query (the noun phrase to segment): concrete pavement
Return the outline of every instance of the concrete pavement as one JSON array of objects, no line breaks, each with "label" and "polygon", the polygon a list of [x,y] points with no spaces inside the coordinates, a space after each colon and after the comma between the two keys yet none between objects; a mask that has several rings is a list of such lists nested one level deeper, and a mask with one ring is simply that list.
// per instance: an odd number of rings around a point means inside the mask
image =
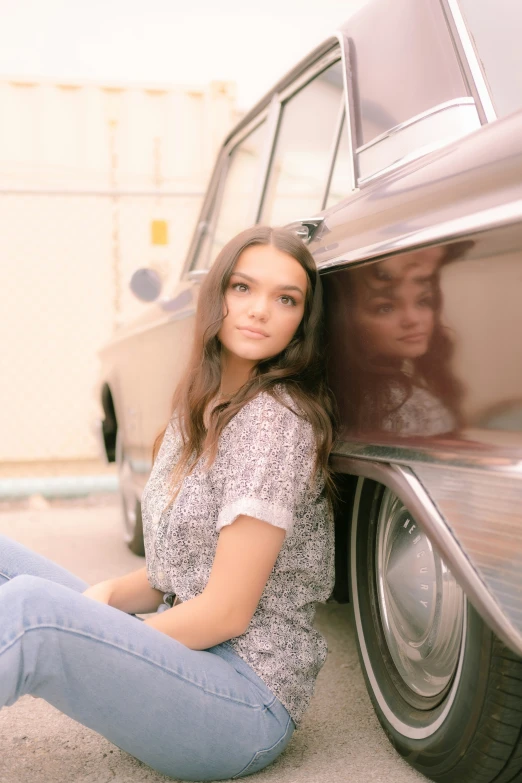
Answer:
[{"label": "concrete pavement", "polygon": [[[349,606],[328,604],[318,606],[316,626],[328,638],[329,657],[319,675],[314,697],[300,729],[296,731],[287,749],[277,761],[251,778],[271,783],[420,783],[427,780],[407,765],[390,746],[374,714],[364,684],[357,657],[355,639],[349,616]],[[77,723],[43,701],[27,696],[0,712],[0,783],[107,783],[140,783],[172,780],[155,772],[93,731]],[[145,561],[131,554],[121,540],[118,499],[111,495],[74,500],[63,500],[39,504],[26,502],[0,503],[0,531],[52,559],[92,583],[139,568]]]}]

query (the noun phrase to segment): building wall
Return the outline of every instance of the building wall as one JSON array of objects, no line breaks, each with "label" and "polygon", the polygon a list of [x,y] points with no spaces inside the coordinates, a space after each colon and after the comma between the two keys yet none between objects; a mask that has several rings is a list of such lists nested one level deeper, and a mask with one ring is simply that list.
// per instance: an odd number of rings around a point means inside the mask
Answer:
[{"label": "building wall", "polygon": [[120,324],[140,314],[145,306],[133,297],[127,285],[133,272],[141,266],[154,266],[164,277],[181,268],[218,146],[238,117],[235,106],[234,84],[214,82],[202,88],[88,84],[64,84],[0,79],[0,285],[2,337],[2,371],[0,385],[0,472],[16,463],[97,459],[99,452],[93,426],[94,403],[92,393],[98,368],[97,350]]}]

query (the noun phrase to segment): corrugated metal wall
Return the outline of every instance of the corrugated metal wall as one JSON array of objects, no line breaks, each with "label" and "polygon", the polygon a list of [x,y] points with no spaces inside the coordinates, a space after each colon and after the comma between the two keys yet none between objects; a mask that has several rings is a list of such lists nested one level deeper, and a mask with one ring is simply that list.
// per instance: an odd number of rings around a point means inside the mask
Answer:
[{"label": "corrugated metal wall", "polygon": [[93,426],[94,406],[93,389],[97,376],[97,350],[118,324],[141,313],[144,306],[128,290],[128,281],[137,267],[151,265],[166,275],[181,267],[218,145],[236,120],[233,85],[215,83],[202,90],[15,82],[0,82],[0,275],[2,366],[0,385],[0,472],[10,475],[30,474],[34,463],[97,460],[99,453]]}]

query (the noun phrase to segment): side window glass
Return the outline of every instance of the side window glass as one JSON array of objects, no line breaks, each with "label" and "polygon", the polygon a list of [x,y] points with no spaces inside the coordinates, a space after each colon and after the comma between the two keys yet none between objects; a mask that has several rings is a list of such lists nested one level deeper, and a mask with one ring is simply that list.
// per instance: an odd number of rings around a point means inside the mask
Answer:
[{"label": "side window glass", "polygon": [[377,14],[370,7],[359,16],[357,26],[353,33],[351,57],[356,88],[355,113],[358,146],[366,145],[377,137],[400,124],[443,103],[469,95],[458,61],[441,5],[430,0],[393,0],[393,18],[402,21],[390,31],[391,11],[386,8],[385,13]]},{"label": "side window glass", "polygon": [[223,246],[236,234],[253,223],[255,219],[255,209],[256,187],[260,171],[261,158],[266,137],[267,122],[264,121],[232,149],[226,163],[210,222],[210,227],[200,246],[198,256],[194,268],[203,269],[211,264]]},{"label": "side window glass", "polygon": [[340,59],[324,71],[291,97],[283,106],[281,122],[266,190],[260,222],[272,225],[283,225],[303,217],[308,217],[321,210],[326,186],[335,131],[344,92],[342,66]]},{"label": "side window glass", "polygon": [[350,146],[346,123],[346,114],[342,123],[339,141],[333,165],[332,175],[326,202],[327,209],[333,206],[349,196],[352,191],[352,151]]},{"label": "side window glass", "polygon": [[[377,14],[369,7],[361,12],[351,33],[350,57],[352,69],[354,120],[357,149],[358,182],[362,183],[388,169],[450,142],[480,127],[480,119],[465,81],[446,19],[442,3],[425,0],[395,0],[390,4],[382,3],[382,13]],[[392,19],[401,19],[400,24],[392,24]]]}]

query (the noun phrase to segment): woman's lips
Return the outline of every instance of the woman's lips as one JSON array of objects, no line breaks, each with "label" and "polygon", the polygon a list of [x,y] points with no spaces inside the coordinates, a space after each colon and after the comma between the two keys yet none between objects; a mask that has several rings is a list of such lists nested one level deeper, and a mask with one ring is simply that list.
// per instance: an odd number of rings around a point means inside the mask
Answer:
[{"label": "woman's lips", "polygon": [[399,338],[400,341],[407,342],[413,342],[411,343],[421,342],[425,341],[427,336],[426,333],[423,333],[419,334],[409,335],[402,338]]},{"label": "woman's lips", "polygon": [[251,329],[244,327],[238,327],[239,331],[240,331],[246,336],[252,339],[262,339],[268,337],[267,334],[259,330]]}]

